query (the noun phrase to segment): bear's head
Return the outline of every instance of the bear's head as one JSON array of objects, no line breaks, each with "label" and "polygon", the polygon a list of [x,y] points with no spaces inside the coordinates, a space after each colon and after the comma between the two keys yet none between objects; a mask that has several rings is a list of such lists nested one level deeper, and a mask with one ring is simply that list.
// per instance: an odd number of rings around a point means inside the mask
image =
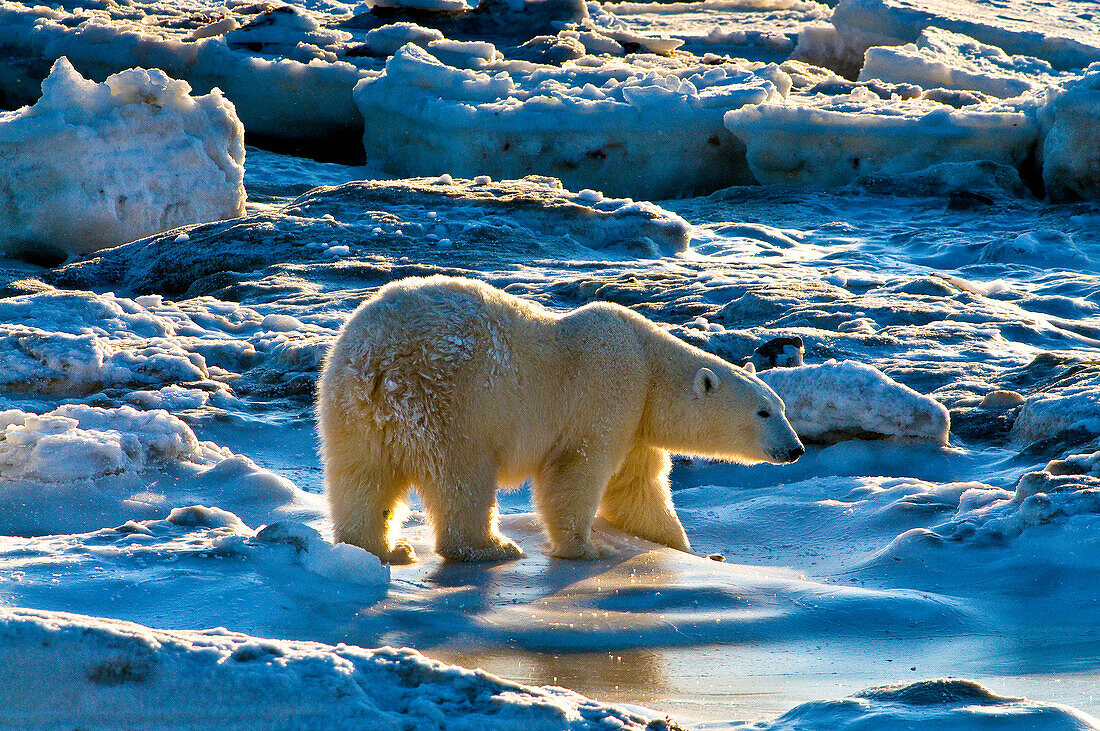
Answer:
[{"label": "bear's head", "polygon": [[675,453],[703,456],[741,463],[767,462],[781,464],[794,462],[806,451],[785,416],[785,408],[782,399],[752,372],[718,359],[709,359],[704,363],[695,363],[689,372],[678,369],[671,384],[664,384],[672,389],[660,407],[665,413],[658,417],[659,446]]}]

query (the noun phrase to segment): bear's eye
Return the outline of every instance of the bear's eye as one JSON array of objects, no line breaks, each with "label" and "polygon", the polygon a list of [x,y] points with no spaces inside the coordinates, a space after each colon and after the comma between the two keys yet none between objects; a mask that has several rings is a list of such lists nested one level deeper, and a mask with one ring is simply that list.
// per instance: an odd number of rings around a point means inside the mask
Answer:
[{"label": "bear's eye", "polygon": [[757,415],[762,418],[769,418],[770,416],[770,412],[766,410],[761,410],[757,412]]}]

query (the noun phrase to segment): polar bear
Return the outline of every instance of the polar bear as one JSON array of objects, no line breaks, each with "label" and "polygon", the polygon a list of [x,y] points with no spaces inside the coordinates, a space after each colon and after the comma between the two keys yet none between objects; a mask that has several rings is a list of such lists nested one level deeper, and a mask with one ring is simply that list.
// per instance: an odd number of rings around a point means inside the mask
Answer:
[{"label": "polar bear", "polygon": [[521,547],[498,531],[496,500],[497,485],[514,486],[531,477],[534,501],[550,541],[551,556],[592,559],[603,555],[589,534],[597,514],[627,533],[689,553],[691,548],[674,510],[669,487],[670,453],[702,456],[743,463],[795,461],[805,450],[786,419],[781,399],[752,373],[679,340],[640,315],[615,304],[596,302],[559,314],[473,279],[436,276],[398,280],[383,287],[352,314],[326,358],[319,386],[318,406],[325,485],[337,540],[357,545],[396,565],[417,559],[409,543],[398,537],[409,489],[416,488],[434,529],[437,553],[448,559],[476,562],[522,557]]}]

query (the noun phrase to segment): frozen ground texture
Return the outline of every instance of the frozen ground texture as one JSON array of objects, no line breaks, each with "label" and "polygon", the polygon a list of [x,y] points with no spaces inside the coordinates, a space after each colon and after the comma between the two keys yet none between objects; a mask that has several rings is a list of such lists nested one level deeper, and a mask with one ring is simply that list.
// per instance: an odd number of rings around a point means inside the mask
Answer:
[{"label": "frozen ground texture", "polygon": [[33,105],[11,113],[0,113],[0,196],[6,203],[0,210],[0,249],[9,252],[42,251],[66,254],[82,254],[183,225],[235,217],[244,213],[244,131],[231,105],[219,91],[194,98],[187,83],[171,79],[159,70],[134,69],[112,75],[102,85],[84,78],[62,57],[42,85],[42,98]]}]

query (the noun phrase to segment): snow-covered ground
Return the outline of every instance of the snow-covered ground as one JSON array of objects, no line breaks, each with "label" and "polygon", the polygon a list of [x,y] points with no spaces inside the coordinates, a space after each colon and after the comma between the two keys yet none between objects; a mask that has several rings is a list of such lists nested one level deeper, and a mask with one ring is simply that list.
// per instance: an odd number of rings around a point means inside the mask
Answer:
[{"label": "snow-covered ground", "polygon": [[[37,102],[40,82],[55,68],[39,105],[0,117],[0,217],[23,227],[0,261],[0,662],[0,727],[522,728],[899,729],[1100,729],[1100,251],[1100,65],[1099,13],[1090,4],[916,0],[704,0],[690,3],[468,2],[425,0],[360,6],[327,0],[280,6],[194,1],[41,5],[0,0],[0,108]],[[422,561],[391,568],[357,547],[334,545],[322,495],[312,397],[321,360],[346,316],[372,291],[399,277],[437,273],[469,275],[560,310],[603,299],[634,308],[688,341],[738,363],[753,362],[780,396],[809,453],[792,465],[731,466],[684,458],[673,465],[674,500],[697,557],[596,526],[612,555],[589,563],[550,559],[526,488],[500,494],[502,531],[524,546],[525,559],[492,565],[442,563],[416,503],[404,530]],[[109,210],[120,196],[141,199],[144,229]],[[93,252],[106,219],[126,245]],[[241,201],[241,123],[247,139]],[[286,152],[306,149],[340,165]]]}]

